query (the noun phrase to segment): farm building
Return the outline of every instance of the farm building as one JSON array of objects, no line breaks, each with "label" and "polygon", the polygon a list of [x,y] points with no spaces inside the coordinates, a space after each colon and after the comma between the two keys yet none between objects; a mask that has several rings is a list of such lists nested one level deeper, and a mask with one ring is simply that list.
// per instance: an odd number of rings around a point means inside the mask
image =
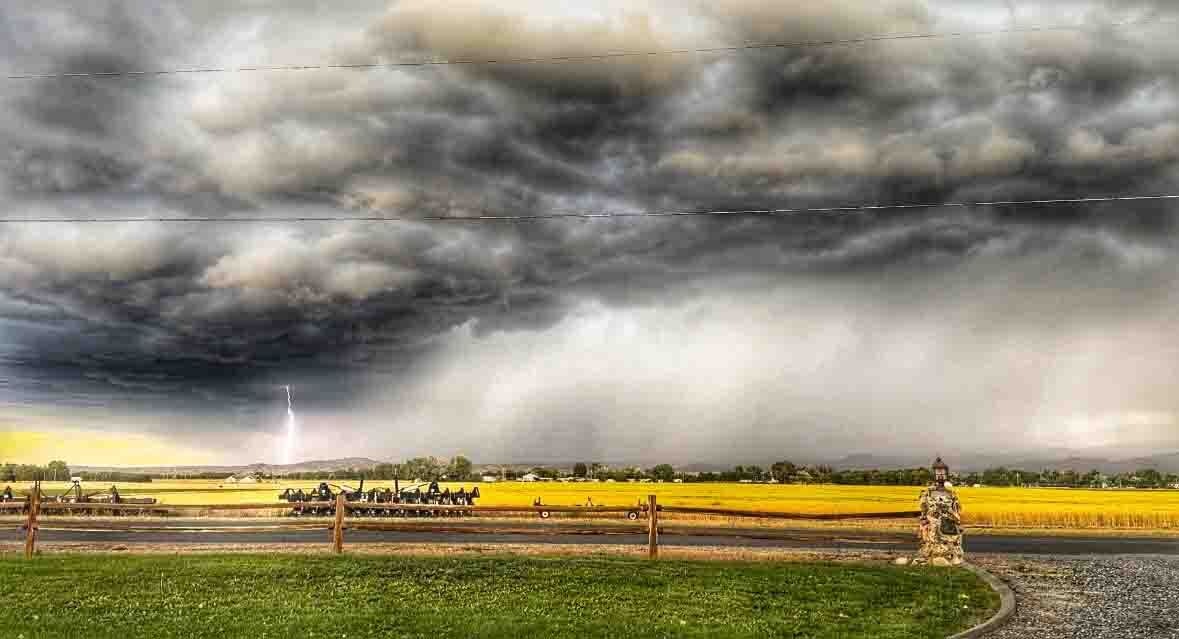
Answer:
[{"label": "farm building", "polygon": [[254,476],[248,475],[239,479],[237,483],[246,484],[253,484],[257,483],[257,479]]},{"label": "farm building", "polygon": [[519,478],[519,481],[526,482],[534,482],[539,480],[539,476],[533,473],[527,473]]},{"label": "farm building", "polygon": [[497,481],[497,477],[490,475],[484,475],[481,477],[481,481],[487,483],[493,483]]}]

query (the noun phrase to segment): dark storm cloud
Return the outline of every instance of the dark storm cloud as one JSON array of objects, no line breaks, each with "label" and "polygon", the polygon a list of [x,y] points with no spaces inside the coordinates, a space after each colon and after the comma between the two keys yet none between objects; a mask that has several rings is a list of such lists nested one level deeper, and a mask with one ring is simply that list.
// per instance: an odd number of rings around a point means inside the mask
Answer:
[{"label": "dark storm cloud", "polygon": [[[1167,18],[1169,4],[1063,2],[1007,3],[840,2],[603,3],[581,6],[404,0],[393,3],[252,3],[245,5],[113,2],[0,10],[0,56],[10,71],[60,71],[441,59],[505,59],[938,31],[1068,15],[1092,30],[753,51],[734,55],[652,56],[567,64],[459,66],[361,72],[262,73],[8,82],[0,106],[0,188],[9,216],[331,215],[470,216],[601,210],[748,208],[888,202],[1041,198],[1173,191],[1179,187],[1179,47],[1162,27],[1110,28],[1114,20]],[[1068,321],[1087,326],[1132,299],[1149,299],[1150,313],[1168,314],[1174,268],[1173,206],[1143,203],[1100,206],[793,216],[774,219],[698,218],[472,224],[157,225],[15,226],[0,228],[0,340],[21,347],[0,353],[0,371],[10,379],[54,379],[126,401],[183,394],[214,412],[226,398],[265,398],[285,375],[318,381],[320,400],[353,398],[367,375],[395,387],[445,341],[468,326],[477,338],[571,329],[568,318],[589,303],[629,309],[677,308],[702,295],[801,278],[835,287],[873,283],[894,292],[869,309],[887,327],[887,309],[920,293],[932,306],[960,304],[964,290],[1011,277],[1010,317],[989,313],[987,335],[1031,330],[1046,298],[1075,309]],[[570,404],[555,400],[536,414],[566,415]]]}]

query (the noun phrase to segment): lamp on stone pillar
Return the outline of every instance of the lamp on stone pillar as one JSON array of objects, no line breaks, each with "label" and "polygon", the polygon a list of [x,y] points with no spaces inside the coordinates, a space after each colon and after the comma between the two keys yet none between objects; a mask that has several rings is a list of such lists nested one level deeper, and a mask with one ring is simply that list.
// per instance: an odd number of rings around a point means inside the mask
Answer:
[{"label": "lamp on stone pillar", "polygon": [[932,467],[935,483],[940,487],[944,486],[948,480],[949,472],[949,468],[939,455],[935,461]]}]

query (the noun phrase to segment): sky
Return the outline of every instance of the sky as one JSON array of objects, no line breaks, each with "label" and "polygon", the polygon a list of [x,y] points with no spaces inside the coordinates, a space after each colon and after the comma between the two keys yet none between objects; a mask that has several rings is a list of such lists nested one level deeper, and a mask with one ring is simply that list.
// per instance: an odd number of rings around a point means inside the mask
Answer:
[{"label": "sky", "polygon": [[295,457],[466,455],[477,461],[613,460],[734,463],[876,454],[956,454],[1098,449],[1132,452],[1179,449],[1179,248],[1175,200],[1026,207],[933,208],[791,215],[435,222],[424,218],[1038,199],[1179,193],[1179,42],[1173,37],[1174,3],[1127,0],[945,0],[489,2],[260,0],[204,3],[91,1],[0,4],[0,62],[7,74],[559,56],[1073,24],[1083,29],[549,63],[0,80],[0,218],[387,216],[400,222],[0,223],[0,461],[40,461],[55,453],[76,464],[276,463],[288,441],[286,386],[292,388]]}]

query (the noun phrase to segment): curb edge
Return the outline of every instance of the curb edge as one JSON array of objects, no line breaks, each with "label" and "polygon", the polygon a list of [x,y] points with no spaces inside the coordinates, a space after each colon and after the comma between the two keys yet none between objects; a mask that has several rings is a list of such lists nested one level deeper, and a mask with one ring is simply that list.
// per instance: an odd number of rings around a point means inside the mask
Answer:
[{"label": "curb edge", "polygon": [[991,573],[971,563],[965,563],[963,566],[985,581],[1000,597],[1000,608],[991,618],[973,627],[948,637],[945,639],[974,639],[985,635],[997,629],[1006,623],[1014,615],[1016,608],[1016,601],[1014,593],[1008,585]]}]

